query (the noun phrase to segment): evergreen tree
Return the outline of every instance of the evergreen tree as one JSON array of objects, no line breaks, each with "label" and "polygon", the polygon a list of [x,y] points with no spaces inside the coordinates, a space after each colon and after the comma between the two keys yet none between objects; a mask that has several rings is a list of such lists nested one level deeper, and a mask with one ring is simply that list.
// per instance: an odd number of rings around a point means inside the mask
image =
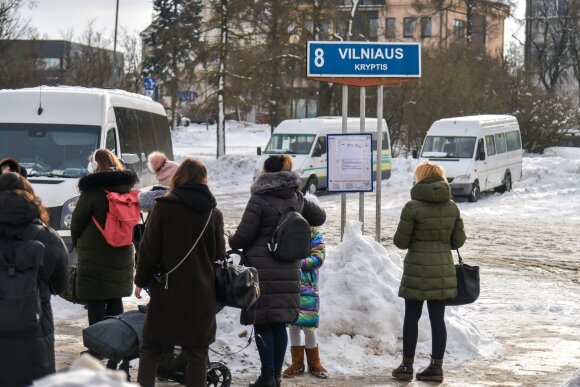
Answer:
[{"label": "evergreen tree", "polygon": [[196,52],[200,38],[200,31],[202,4],[202,0],[154,0],[154,7],[155,17],[149,29],[144,32],[143,39],[146,48],[143,75],[151,77],[155,77],[165,85],[171,97],[171,113],[172,129],[175,124],[175,115],[179,94],[179,85],[181,81],[187,80],[196,62]]}]

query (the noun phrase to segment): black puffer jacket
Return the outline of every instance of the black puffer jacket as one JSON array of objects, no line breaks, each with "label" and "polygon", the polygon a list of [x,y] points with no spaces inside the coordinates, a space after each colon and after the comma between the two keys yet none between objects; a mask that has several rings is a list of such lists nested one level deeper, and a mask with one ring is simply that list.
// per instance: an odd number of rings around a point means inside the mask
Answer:
[{"label": "black puffer jacket", "polygon": [[[66,288],[68,273],[68,255],[66,247],[59,235],[51,229],[46,227],[38,233],[36,239],[45,245],[43,266],[39,269],[39,281],[42,315],[40,327],[37,332],[33,332],[17,337],[0,336],[0,386],[7,386],[30,385],[34,380],[55,372],[54,335],[54,327],[53,316],[50,302],[51,294],[59,294]],[[21,235],[27,225],[33,222],[38,222],[39,213],[36,207],[21,196],[8,192],[0,192],[0,236],[8,237]],[[15,313],[8,310],[0,310],[0,313]]]},{"label": "black puffer jacket", "polygon": [[280,216],[280,211],[285,212],[292,208],[296,210],[302,209],[302,214],[311,226],[320,226],[325,222],[326,216],[324,210],[314,203],[305,200],[303,196],[299,191],[300,181],[299,176],[292,172],[279,172],[275,173],[266,173],[258,177],[251,188],[252,195],[243,214],[242,219],[234,235],[229,238],[229,246],[234,249],[243,249],[247,260],[245,265],[258,268],[261,293],[255,308],[241,312],[241,323],[245,325],[254,324],[291,323],[298,318],[300,299],[300,261],[292,262],[283,262],[273,258],[267,247],[266,242],[271,236]]},{"label": "black puffer jacket", "polygon": [[100,172],[88,175],[80,179],[79,184],[80,196],[72,216],[71,233],[72,240],[78,254],[77,295],[81,300],[107,300],[130,296],[133,288],[134,256],[134,248],[132,244],[127,246],[115,247],[109,245],[92,220],[93,215],[103,228],[110,205],[105,190],[120,193],[128,193],[139,180],[132,170]]}]

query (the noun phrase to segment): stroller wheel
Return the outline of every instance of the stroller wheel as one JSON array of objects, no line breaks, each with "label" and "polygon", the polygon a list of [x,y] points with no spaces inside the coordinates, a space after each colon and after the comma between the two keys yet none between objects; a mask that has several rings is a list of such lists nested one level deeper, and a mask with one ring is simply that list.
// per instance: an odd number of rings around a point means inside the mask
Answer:
[{"label": "stroller wheel", "polygon": [[230,371],[226,365],[220,362],[210,362],[208,366],[207,379],[207,387],[229,387],[231,384],[231,375]]}]

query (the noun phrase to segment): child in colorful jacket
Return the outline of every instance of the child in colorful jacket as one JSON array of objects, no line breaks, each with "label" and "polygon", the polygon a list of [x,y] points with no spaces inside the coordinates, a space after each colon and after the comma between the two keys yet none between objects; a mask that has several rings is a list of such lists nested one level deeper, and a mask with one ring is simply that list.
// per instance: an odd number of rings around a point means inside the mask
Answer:
[{"label": "child in colorful jacket", "polygon": [[[305,370],[304,363],[304,354],[306,353],[308,368],[308,372],[317,377],[322,378],[328,378],[328,371],[322,366],[320,361],[316,335],[316,329],[319,324],[319,303],[318,270],[324,262],[325,258],[325,247],[323,235],[315,228],[311,228],[310,256],[301,260],[300,310],[298,320],[289,327],[289,332],[291,347],[292,364],[282,373],[285,378],[291,378],[299,374],[303,374]],[[304,332],[305,344],[302,344],[302,338],[301,331]]]}]

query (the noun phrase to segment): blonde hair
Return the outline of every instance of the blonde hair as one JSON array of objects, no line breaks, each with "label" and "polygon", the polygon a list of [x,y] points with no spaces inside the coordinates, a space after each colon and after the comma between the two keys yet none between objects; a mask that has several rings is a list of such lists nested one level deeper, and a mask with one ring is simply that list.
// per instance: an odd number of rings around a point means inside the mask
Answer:
[{"label": "blonde hair", "polygon": [[445,178],[445,172],[444,168],[440,165],[436,163],[428,161],[424,161],[417,166],[415,170],[415,178],[418,183],[428,178],[433,177],[440,177]]},{"label": "blonde hair", "polygon": [[124,167],[118,158],[109,150],[105,148],[101,148],[96,150],[93,156],[94,161],[96,161],[98,165],[96,171],[97,172],[107,171],[112,170],[123,171]]}]

